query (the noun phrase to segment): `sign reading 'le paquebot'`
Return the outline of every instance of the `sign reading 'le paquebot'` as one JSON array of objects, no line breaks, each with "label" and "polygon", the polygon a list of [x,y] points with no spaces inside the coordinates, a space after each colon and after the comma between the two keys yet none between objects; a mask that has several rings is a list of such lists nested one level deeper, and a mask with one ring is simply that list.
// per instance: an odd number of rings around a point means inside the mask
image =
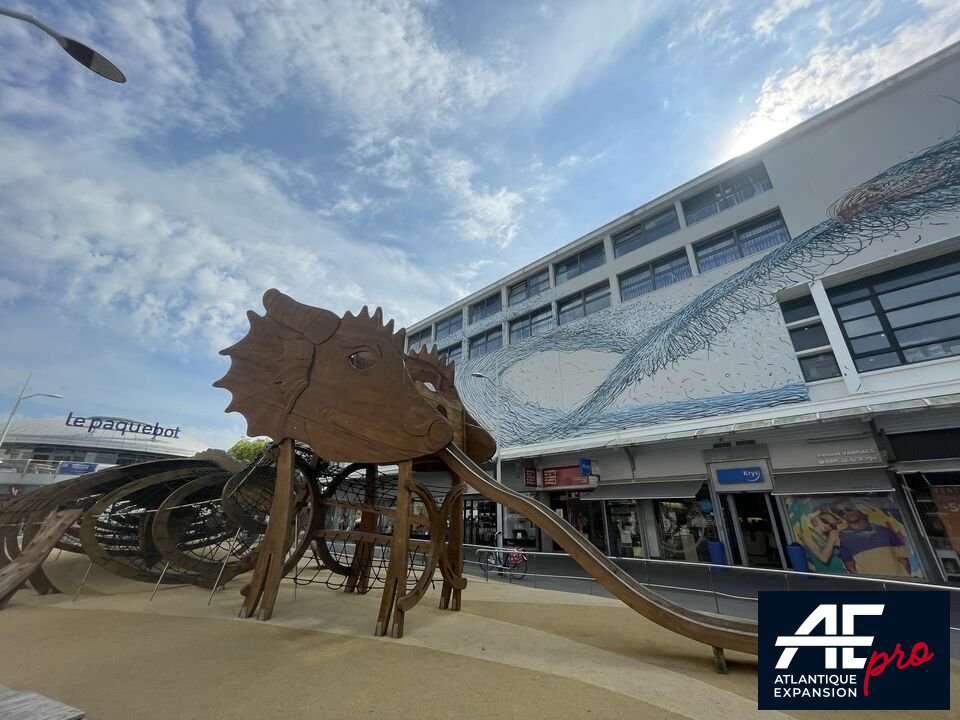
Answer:
[{"label": "sign reading 'le paquebot'", "polygon": [[75,416],[70,412],[64,424],[69,427],[86,427],[88,434],[98,430],[119,432],[122,436],[128,433],[153,437],[176,438],[180,437],[181,430],[179,426],[172,428],[160,426],[159,423],[147,423],[117,418],[97,416],[85,417]]},{"label": "sign reading 'le paquebot'", "polygon": [[949,710],[950,699],[949,600],[947,591],[872,592],[760,592],[759,597],[759,642],[758,707],[762,710]]}]

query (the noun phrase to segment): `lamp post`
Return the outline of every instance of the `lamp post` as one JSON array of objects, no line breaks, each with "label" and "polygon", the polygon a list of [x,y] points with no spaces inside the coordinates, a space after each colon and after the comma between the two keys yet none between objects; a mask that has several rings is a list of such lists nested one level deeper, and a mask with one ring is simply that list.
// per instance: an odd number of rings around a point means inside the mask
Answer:
[{"label": "lamp post", "polygon": [[23,387],[9,415],[0,438],[0,448],[6,437],[12,420],[22,400],[40,396],[44,397],[59,398],[64,396],[57,394],[39,393],[35,393],[28,395],[24,395],[32,377],[31,373]]},{"label": "lamp post", "polygon": [[[496,455],[495,461],[496,465],[496,481],[502,484],[502,465],[501,458],[502,454],[501,435],[501,407],[500,388],[499,383],[495,381],[485,374],[477,372],[472,372],[471,376],[476,378],[485,379],[493,385],[497,394],[496,419],[495,431]],[[504,526],[502,505],[501,507],[498,503],[496,517],[496,529],[499,534],[496,542],[498,548],[503,540],[503,530]]]},{"label": "lamp post", "polygon": [[4,8],[0,8],[0,15],[6,16],[26,22],[37,27],[55,39],[58,44],[72,57],[87,68],[101,76],[117,83],[125,83],[126,79],[123,73],[115,65],[102,55],[86,45],[77,41],[62,35],[30,15]]}]

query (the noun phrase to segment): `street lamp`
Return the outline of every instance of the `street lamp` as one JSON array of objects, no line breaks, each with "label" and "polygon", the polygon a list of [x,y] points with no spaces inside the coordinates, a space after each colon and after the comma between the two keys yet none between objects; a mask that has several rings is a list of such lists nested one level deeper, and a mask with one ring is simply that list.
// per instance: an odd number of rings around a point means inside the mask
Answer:
[{"label": "street lamp", "polygon": [[[500,388],[499,383],[482,373],[472,371],[471,376],[476,378],[485,379],[493,385],[496,391],[497,397],[495,435],[494,439],[496,444],[496,481],[502,484],[502,468],[501,457],[502,453],[501,438],[501,409]],[[497,544],[498,548],[503,538],[503,512],[502,507],[498,503],[498,508],[496,516],[497,532],[502,534],[498,536]]]},{"label": "street lamp", "polygon": [[39,393],[35,393],[25,396],[24,394],[33,375],[31,374],[22,389],[13,408],[10,413],[6,422],[2,435],[0,435],[0,445],[1,447],[6,437],[12,420],[22,400],[40,396],[54,398],[63,398],[63,396],[58,394]]},{"label": "street lamp", "polygon": [[27,22],[39,28],[55,39],[60,46],[77,61],[92,71],[112,81],[119,83],[127,82],[125,76],[115,65],[102,55],[86,45],[70,38],[64,36],[44,24],[32,16],[4,8],[0,8],[0,14]]}]

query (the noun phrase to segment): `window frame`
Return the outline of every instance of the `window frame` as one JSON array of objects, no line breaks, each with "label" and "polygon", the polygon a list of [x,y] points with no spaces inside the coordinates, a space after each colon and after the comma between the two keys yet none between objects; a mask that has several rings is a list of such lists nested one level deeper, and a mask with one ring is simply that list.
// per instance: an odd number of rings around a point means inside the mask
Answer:
[{"label": "window frame", "polygon": [[[607,280],[574,293],[573,293],[557,301],[557,322],[558,326],[570,323],[584,318],[608,308],[611,306],[612,292],[609,281]],[[586,296],[590,293],[604,288],[607,290],[607,305],[587,313],[586,311],[587,303]],[[571,319],[563,321],[563,304],[575,299],[579,299],[580,304],[583,309],[583,314]]]},{"label": "window frame", "polygon": [[[858,372],[872,372],[888,368],[909,366],[946,358],[960,358],[960,352],[915,360],[908,360],[907,353],[935,344],[960,343],[960,335],[947,335],[931,341],[904,343],[897,336],[898,332],[949,320],[960,320],[960,290],[897,305],[888,309],[884,307],[882,297],[891,293],[917,287],[943,279],[960,276],[960,250],[921,261],[828,289],[827,294],[844,339]],[[888,318],[887,314],[946,300],[955,299],[957,312],[896,326]],[[879,321],[880,330],[854,336],[850,335],[847,324],[873,317]],[[853,343],[881,335],[886,341],[886,347],[857,351]],[[897,363],[864,369],[860,362],[886,355],[894,355]],[[868,301],[872,311],[841,318],[841,310]]]},{"label": "window frame", "polygon": [[[550,275],[549,268],[544,268],[543,270],[531,275],[509,287],[507,291],[507,307],[512,306],[537,295],[549,289],[550,287]],[[531,291],[531,280],[542,278],[544,282],[538,283],[535,290]],[[522,296],[514,297],[514,291],[522,285],[524,288]]]},{"label": "window frame", "polygon": [[[583,274],[606,264],[605,250],[603,241],[600,241],[560,261],[554,263],[554,272],[555,282],[557,286]],[[596,265],[583,269],[584,260],[583,255],[590,253],[594,253],[599,247],[599,253],[590,255],[589,259],[599,256],[600,262]],[[576,272],[570,274],[574,267],[571,265],[575,262]],[[561,271],[560,268],[568,265],[572,266]]]},{"label": "window frame", "polygon": [[[629,302],[643,295],[651,293],[687,279],[694,276],[685,247],[683,249],[673,252],[637,266],[617,276],[621,302]],[[687,274],[685,276],[661,285],[657,283],[658,278],[672,275],[676,269],[658,272],[657,265],[666,263],[681,258],[685,260]],[[648,272],[648,277],[653,285],[652,289],[632,295],[628,297],[624,294],[624,281],[644,273]]]},{"label": "window frame", "polygon": [[[556,327],[556,318],[554,314],[552,303],[532,311],[510,321],[509,326],[509,339],[511,344],[521,341],[528,338],[542,334]],[[535,324],[533,320],[533,315],[542,314],[546,311],[546,317],[550,319],[546,329],[538,332],[533,332],[534,327],[538,327],[542,325],[542,321],[539,321]],[[514,331],[515,327],[520,329],[519,337],[514,338]],[[523,323],[529,332],[523,334],[524,327]]]},{"label": "window frame", "polygon": [[[431,324],[420,330],[407,336],[407,348],[408,352],[418,350],[424,346],[425,340],[428,347],[433,344],[432,340],[433,334],[433,328]],[[423,338],[424,333],[426,333],[426,339]]]},{"label": "window frame", "polygon": [[[469,305],[468,312],[469,324],[471,325],[502,312],[503,308],[502,303],[502,295],[499,290],[474,303]],[[495,304],[495,309],[490,308]]]},{"label": "window frame", "polygon": [[[469,338],[468,343],[468,358],[471,359],[497,351],[503,347],[503,333],[502,326],[498,324],[480,333]],[[480,346],[480,340],[482,337],[483,347],[487,348],[491,340],[491,336],[495,334],[499,335],[500,343],[496,348],[490,349],[485,349],[480,353],[474,354],[474,348]]]},{"label": "window frame", "polygon": [[[455,363],[462,359],[463,349],[462,341],[449,346],[448,346],[438,351],[438,356],[445,358],[449,362]],[[450,357],[450,351],[454,349],[456,347],[456,356],[452,360]]]},{"label": "window frame", "polygon": [[[744,258],[761,253],[782,245],[792,239],[779,208],[772,212],[767,213],[736,225],[693,244],[693,249],[698,271],[702,274]],[[747,253],[744,252],[744,242],[741,238],[741,234],[755,226],[765,224],[775,219],[779,220],[781,227],[770,232],[783,231],[785,239],[773,245]],[[730,248],[725,248],[702,254],[702,249],[710,245],[718,243],[728,236],[732,236],[733,246],[737,251],[738,257],[707,268],[703,268],[703,260],[723,253]]]},{"label": "window frame", "polygon": [[[464,325],[463,320],[463,310],[449,315],[435,323],[435,341],[451,336],[455,333],[463,330]],[[459,317],[459,325],[454,328],[447,329],[451,322]],[[441,334],[442,329],[446,331]]]},{"label": "window frame", "polygon": [[[680,201],[687,226],[700,222],[772,189],[772,182],[762,161],[739,172],[729,176]],[[712,194],[714,198],[708,202],[704,202],[692,210],[688,209],[688,204]],[[748,183],[737,183],[742,178],[749,178],[750,174],[758,171],[762,174],[760,178]],[[713,211],[706,214],[698,215],[700,211],[712,207]],[[744,195],[744,191],[749,188],[753,191],[748,195]],[[735,202],[726,203],[731,199],[735,199]]]},{"label": "window frame", "polygon": [[[681,228],[679,217],[675,206],[671,206],[661,212],[651,215],[621,231],[611,234],[614,258],[618,258],[680,230]],[[671,213],[675,226],[671,226],[666,232],[659,232],[660,228],[648,229],[648,225]]]}]

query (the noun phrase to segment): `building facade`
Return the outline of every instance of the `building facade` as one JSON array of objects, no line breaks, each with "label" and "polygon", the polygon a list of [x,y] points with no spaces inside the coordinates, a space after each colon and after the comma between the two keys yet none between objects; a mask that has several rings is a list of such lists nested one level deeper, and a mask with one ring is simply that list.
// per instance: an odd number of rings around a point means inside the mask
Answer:
[{"label": "building facade", "polygon": [[[617,219],[410,327],[408,346],[433,345],[457,365],[457,388],[472,413],[499,441],[502,482],[535,496],[568,519],[595,544],[612,556],[643,557],[960,582],[960,57],[955,45]],[[499,510],[478,498],[467,498],[467,542],[491,542]],[[553,544],[522,520],[508,514],[501,521],[507,541],[549,551]]]},{"label": "building facade", "polygon": [[0,501],[69,477],[117,465],[125,465],[159,459],[190,457],[210,446],[184,434],[178,426],[113,417],[80,414],[70,411],[65,417],[13,420],[0,451]]}]

